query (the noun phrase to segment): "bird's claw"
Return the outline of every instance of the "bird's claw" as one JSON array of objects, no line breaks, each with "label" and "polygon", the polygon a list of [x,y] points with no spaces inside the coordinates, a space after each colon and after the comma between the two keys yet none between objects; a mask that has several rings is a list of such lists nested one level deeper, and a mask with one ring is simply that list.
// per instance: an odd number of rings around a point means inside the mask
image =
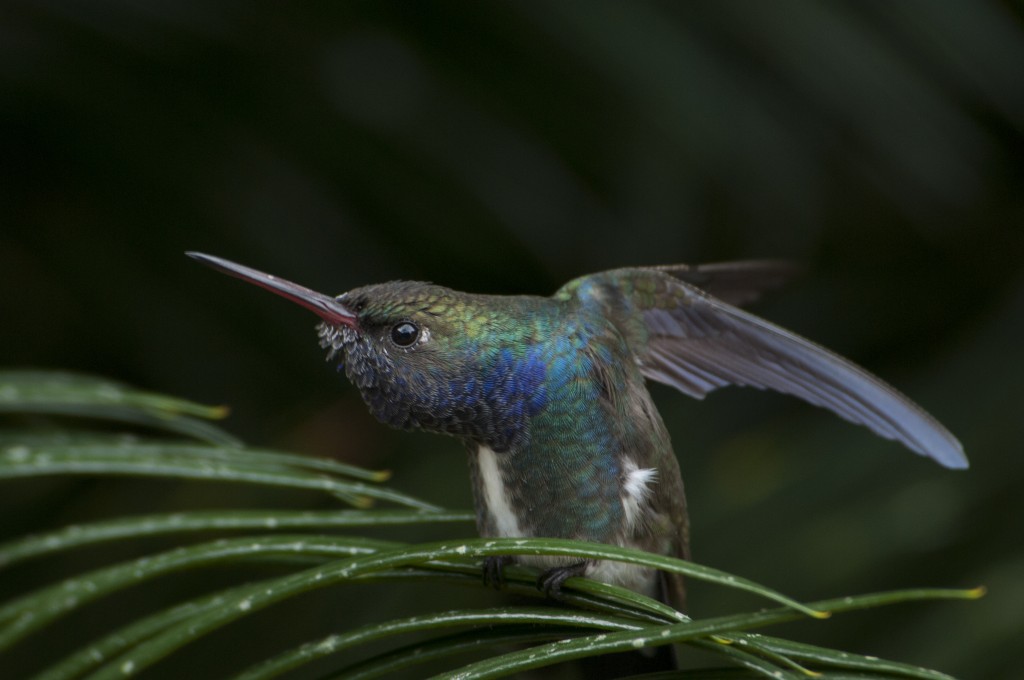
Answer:
[{"label": "bird's claw", "polygon": [[502,589],[505,585],[505,580],[503,570],[506,565],[512,563],[513,559],[511,556],[490,556],[483,559],[483,581],[485,586],[489,586],[495,589]]},{"label": "bird's claw", "polygon": [[582,561],[572,564],[553,568],[544,572],[538,577],[537,584],[537,588],[550,598],[558,600],[562,599],[562,586],[567,579],[577,576],[583,576],[588,565],[587,561]]}]

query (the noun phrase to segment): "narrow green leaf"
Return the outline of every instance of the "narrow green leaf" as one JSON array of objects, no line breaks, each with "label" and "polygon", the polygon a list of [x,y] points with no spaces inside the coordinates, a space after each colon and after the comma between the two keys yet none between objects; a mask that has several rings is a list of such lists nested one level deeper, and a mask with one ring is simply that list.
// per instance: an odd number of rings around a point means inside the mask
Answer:
[{"label": "narrow green leaf", "polygon": [[219,459],[258,462],[268,464],[276,463],[290,469],[305,469],[335,474],[373,482],[387,481],[392,474],[388,471],[374,471],[326,458],[293,454],[263,449],[183,446],[178,449],[180,453],[187,453],[189,449],[193,449],[195,455],[208,459]]},{"label": "narrow green leaf", "polygon": [[[595,596],[597,602],[604,604],[615,604],[618,611],[627,606],[633,612],[644,612],[654,615],[647,619],[659,623],[683,621],[689,618],[669,605],[626,588],[613,585],[590,579],[580,579],[571,586],[577,591]],[[530,579],[531,583],[535,583],[535,577]]]},{"label": "narrow green leaf", "polygon": [[[754,670],[763,675],[776,678],[780,669],[790,669],[799,672],[800,677],[815,677],[816,673],[804,667],[792,658],[759,642],[759,635],[752,633],[735,633],[727,636],[719,635],[707,640],[694,640],[689,643],[725,656],[730,656],[740,665]],[[752,656],[756,662],[752,662],[748,656]],[[741,652],[736,656],[733,652]]]},{"label": "narrow green leaf", "polygon": [[[562,600],[568,604],[615,615],[625,616],[642,621],[661,624],[689,619],[685,615],[663,603],[628,589],[589,579],[576,579],[572,589],[567,588],[562,591]],[[536,587],[538,573],[536,569],[511,564],[504,567],[503,574],[505,583],[504,590],[527,596],[546,597]],[[482,564],[478,561],[456,560],[432,560],[431,566],[449,573],[456,572],[470,575],[477,580],[482,580]]]},{"label": "narrow green leaf", "polygon": [[238,446],[219,446],[199,445],[157,440],[148,440],[132,434],[116,434],[59,430],[16,429],[0,431],[0,449],[22,445],[34,449],[55,448],[73,446],[88,447],[86,451],[97,451],[106,450],[106,455],[133,458],[148,447],[157,447],[162,455],[184,458],[191,457],[207,461],[229,461],[245,464],[256,464],[269,469],[277,466],[286,470],[312,470],[376,482],[386,481],[391,475],[386,471],[373,471],[331,459],[270,450],[249,448]]},{"label": "narrow green leaf", "polygon": [[330,680],[369,680],[380,677],[390,677],[395,673],[427,662],[478,651],[483,648],[502,646],[521,646],[549,640],[570,638],[577,631],[573,629],[554,627],[542,629],[505,627],[498,629],[481,628],[470,632],[438,637],[423,643],[414,644],[388,651],[330,675]]},{"label": "narrow green leaf", "polygon": [[464,610],[410,617],[367,626],[305,644],[260,663],[237,676],[235,680],[263,680],[275,677],[300,665],[364,644],[387,637],[421,631],[439,630],[452,627],[520,625],[524,624],[605,630],[637,630],[640,626],[634,621],[607,616],[556,609],[549,607],[502,607],[482,610]]},{"label": "narrow green leaf", "polygon": [[648,647],[685,642],[710,635],[744,627],[744,622],[750,625],[760,625],[799,618],[799,614],[791,609],[771,610],[778,616],[778,620],[766,621],[748,616],[733,616],[648,628],[638,632],[633,631],[582,636],[571,640],[563,640],[505,654],[473,663],[451,672],[438,675],[437,679],[460,680],[495,678],[586,657],[618,652],[634,651]]},{"label": "narrow green leaf", "polygon": [[9,370],[0,372],[0,412],[60,415],[105,419],[144,425],[182,434],[213,443],[237,445],[239,440],[226,432],[198,419],[218,419],[226,416],[227,408],[201,405],[185,400],[140,390],[109,380],[89,376],[58,372]]},{"label": "narrow green leaf", "polygon": [[191,446],[184,455],[178,455],[181,447],[171,444],[124,444],[116,449],[102,445],[60,445],[35,447],[24,445],[10,445],[0,452],[0,479],[5,478],[67,474],[152,476],[186,478],[195,480],[258,484],[323,491],[363,508],[375,499],[388,501],[424,510],[437,511],[439,507],[384,487],[339,479],[318,472],[284,467],[277,462],[264,463],[259,460],[248,460],[244,458],[204,458]]},{"label": "narrow green leaf", "polygon": [[[78,429],[55,429],[44,427],[18,428],[4,427],[0,432],[0,450],[19,445],[32,447],[78,445],[102,445],[115,448],[125,445],[145,443],[145,439],[136,433],[115,433]],[[151,443],[159,443],[166,440],[153,439]]]},{"label": "narrow green leaf", "polygon": [[443,511],[395,510],[286,511],[282,510],[252,511],[216,511],[163,514],[117,519],[82,525],[72,525],[50,533],[23,538],[0,545],[0,569],[16,562],[82,546],[115,540],[140,538],[179,532],[242,530],[260,529],[269,530],[293,530],[303,528],[320,528],[365,527],[427,523],[454,522],[472,522],[474,517],[473,513]]},{"label": "narrow green leaf", "polygon": [[28,408],[5,408],[0,404],[0,412],[28,413],[42,415],[68,416],[116,421],[166,431],[215,445],[240,446],[241,440],[222,429],[204,421],[185,416],[173,416],[167,417],[128,407],[83,405],[81,404],[37,403]]},{"label": "narrow green leaf", "polygon": [[749,634],[750,638],[756,639],[757,643],[767,649],[811,664],[816,668],[836,668],[868,671],[878,674],[885,674],[891,676],[949,680],[953,680],[951,677],[926,668],[882,659],[875,657],[840,651],[759,634]]},{"label": "narrow green leaf", "polygon": [[207,419],[219,419],[225,417],[227,412],[224,406],[208,406],[175,397],[140,390],[110,379],[87,375],[59,371],[3,370],[0,374],[0,407],[15,410],[38,403],[84,404],[130,406],[169,417],[179,415],[191,415]]},{"label": "narrow green leaf", "polygon": [[759,676],[772,678],[776,680],[806,680],[805,674],[793,672],[787,669],[800,668],[782,655],[775,654],[763,655],[760,650],[750,650],[710,640],[697,639],[689,641],[690,645],[700,648],[727,658],[739,666],[752,671]]}]

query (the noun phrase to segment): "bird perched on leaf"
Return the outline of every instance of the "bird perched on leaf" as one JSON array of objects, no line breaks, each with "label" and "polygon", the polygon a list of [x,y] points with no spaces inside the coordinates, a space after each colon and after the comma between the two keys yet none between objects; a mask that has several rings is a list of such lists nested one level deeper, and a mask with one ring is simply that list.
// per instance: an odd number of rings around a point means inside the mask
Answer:
[{"label": "bird perched on leaf", "polygon": [[[479,533],[486,537],[553,537],[595,541],[687,559],[689,552],[688,518],[683,483],[666,429],[644,381],[660,381],[698,399],[725,385],[750,386],[795,395],[953,469],[968,466],[959,441],[930,415],[881,379],[826,349],[738,308],[785,276],[785,266],[771,262],[743,262],[712,265],[625,268],[583,276],[567,283],[551,297],[477,295],[422,282],[392,282],[363,287],[332,297],[214,256],[189,252],[190,257],[305,306],[320,317],[319,338],[330,359],[337,359],[373,414],[388,426],[449,434],[467,445]],[[520,556],[516,561],[543,569],[538,587],[554,595],[569,576],[583,575],[662,599],[681,608],[685,594],[680,576],[610,561],[575,561],[571,558]],[[485,576],[496,583],[508,558],[488,558]]]}]

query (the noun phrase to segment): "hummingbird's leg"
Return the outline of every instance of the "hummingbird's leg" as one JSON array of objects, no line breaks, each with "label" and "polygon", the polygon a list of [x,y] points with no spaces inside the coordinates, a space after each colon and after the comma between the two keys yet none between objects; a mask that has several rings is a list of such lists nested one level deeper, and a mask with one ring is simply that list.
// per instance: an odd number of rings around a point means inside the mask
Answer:
[{"label": "hummingbird's leg", "polygon": [[569,578],[576,576],[583,576],[586,570],[589,565],[589,561],[582,561],[564,566],[555,567],[544,572],[538,577],[537,586],[544,594],[553,599],[561,599],[561,589],[564,582]]},{"label": "hummingbird's leg", "polygon": [[496,589],[502,589],[505,584],[505,580],[503,570],[506,565],[513,563],[514,559],[512,556],[491,556],[484,558],[483,571],[483,580],[485,586],[490,586]]}]

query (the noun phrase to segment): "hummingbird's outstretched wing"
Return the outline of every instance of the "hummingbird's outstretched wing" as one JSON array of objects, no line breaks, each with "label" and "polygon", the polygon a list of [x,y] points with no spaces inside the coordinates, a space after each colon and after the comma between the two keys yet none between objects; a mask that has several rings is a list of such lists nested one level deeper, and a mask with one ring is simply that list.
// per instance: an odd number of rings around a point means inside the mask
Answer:
[{"label": "hummingbird's outstretched wing", "polygon": [[890,385],[842,357],[791,332],[737,308],[677,278],[649,270],[621,270],[607,273],[640,313],[646,330],[646,342],[636,349],[644,376],[674,387],[697,399],[716,389],[730,384],[776,390],[828,409],[851,422],[866,426],[878,435],[898,441],[914,451],[951,468],[966,468],[968,463],[958,440],[929,414]]},{"label": "hummingbird's outstretched wing", "polygon": [[800,273],[800,268],[792,263],[779,260],[749,260],[729,262],[693,265],[670,265],[651,267],[650,269],[665,272],[676,278],[693,285],[721,300],[731,305],[742,306],[757,301],[764,292],[783,286]]}]

